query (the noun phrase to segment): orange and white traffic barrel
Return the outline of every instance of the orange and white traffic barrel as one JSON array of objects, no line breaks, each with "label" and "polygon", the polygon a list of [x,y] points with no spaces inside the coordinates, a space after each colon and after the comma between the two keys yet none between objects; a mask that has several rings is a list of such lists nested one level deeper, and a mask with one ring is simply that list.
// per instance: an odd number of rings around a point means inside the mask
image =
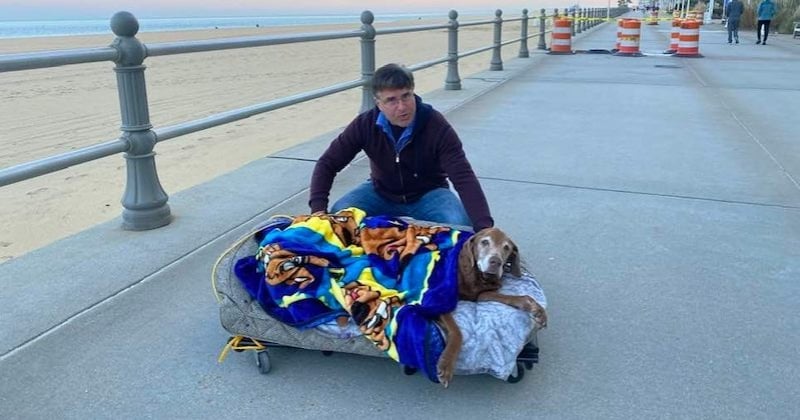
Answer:
[{"label": "orange and white traffic barrel", "polygon": [[681,23],[677,52],[674,56],[683,57],[703,57],[699,52],[699,22],[695,20],[686,20]]},{"label": "orange and white traffic barrel", "polygon": [[647,24],[650,25],[658,25],[658,11],[654,10],[652,10]]},{"label": "orange and white traffic barrel", "polygon": [[679,41],[680,31],[682,20],[677,18],[672,20],[672,27],[670,39],[669,49],[665,51],[665,54],[673,54],[677,52],[678,48]]},{"label": "orange and white traffic barrel", "polygon": [[554,23],[551,36],[551,48],[548,54],[573,54],[571,46],[572,20],[565,18],[557,18]]},{"label": "orange and white traffic barrel", "polygon": [[613,52],[617,52],[619,50],[620,44],[620,39],[622,35],[623,21],[626,19],[618,19],[617,34],[617,40]]},{"label": "orange and white traffic barrel", "polygon": [[623,22],[622,29],[618,40],[619,44],[619,50],[613,55],[624,56],[643,56],[639,50],[641,29],[641,21],[637,19],[625,19]]}]

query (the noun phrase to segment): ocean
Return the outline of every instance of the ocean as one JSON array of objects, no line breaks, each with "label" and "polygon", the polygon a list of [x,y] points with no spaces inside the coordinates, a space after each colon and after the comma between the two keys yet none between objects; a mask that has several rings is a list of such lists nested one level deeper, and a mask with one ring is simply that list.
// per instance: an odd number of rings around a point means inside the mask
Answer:
[{"label": "ocean", "polygon": [[[356,27],[360,26],[360,15],[309,15],[257,17],[204,17],[182,18],[138,18],[140,27],[139,32],[171,31],[222,28],[240,28],[260,26],[264,27],[324,24],[351,23]],[[21,38],[55,36],[110,34],[109,19],[77,20],[21,21],[0,21],[0,38]],[[388,22],[400,20],[423,18],[441,18],[443,22],[447,20],[447,12],[433,13],[426,13],[416,14],[375,14],[375,22]]]}]

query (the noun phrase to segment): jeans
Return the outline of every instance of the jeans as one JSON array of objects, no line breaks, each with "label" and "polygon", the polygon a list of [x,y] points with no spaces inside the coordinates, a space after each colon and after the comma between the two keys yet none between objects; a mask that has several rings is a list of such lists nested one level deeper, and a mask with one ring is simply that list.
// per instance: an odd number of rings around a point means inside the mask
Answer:
[{"label": "jeans", "polygon": [[757,38],[760,42],[761,38],[761,33],[762,27],[764,28],[764,32],[763,41],[766,42],[768,37],[770,22],[772,21],[768,20],[758,20],[757,25]]},{"label": "jeans", "polygon": [[409,216],[415,219],[471,227],[472,223],[462,203],[452,191],[446,188],[437,188],[425,194],[417,201],[410,203],[398,203],[385,199],[376,192],[371,181],[367,181],[349,192],[335,202],[331,210],[332,214],[347,207],[356,207],[365,211],[367,215]]},{"label": "jeans", "polygon": [[727,22],[728,43],[730,43],[735,39],[738,43],[738,30],[740,19],[729,19]]}]

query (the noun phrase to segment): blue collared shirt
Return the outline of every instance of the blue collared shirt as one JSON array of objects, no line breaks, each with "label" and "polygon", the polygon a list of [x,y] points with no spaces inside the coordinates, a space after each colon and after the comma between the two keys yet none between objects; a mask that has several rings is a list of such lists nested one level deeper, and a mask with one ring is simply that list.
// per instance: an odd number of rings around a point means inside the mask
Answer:
[{"label": "blue collared shirt", "polygon": [[376,120],[376,124],[381,127],[383,131],[387,136],[387,137],[393,141],[396,152],[399,153],[402,149],[410,140],[416,120],[416,118],[405,128],[401,134],[399,139],[395,139],[391,125],[391,124],[383,112],[380,112]]}]

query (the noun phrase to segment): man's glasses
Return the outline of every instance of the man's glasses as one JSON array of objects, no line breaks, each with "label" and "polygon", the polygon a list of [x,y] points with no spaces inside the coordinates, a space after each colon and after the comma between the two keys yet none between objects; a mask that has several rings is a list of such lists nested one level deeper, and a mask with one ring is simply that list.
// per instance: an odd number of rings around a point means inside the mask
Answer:
[{"label": "man's glasses", "polygon": [[407,104],[414,99],[414,91],[408,91],[398,96],[391,96],[384,98],[380,98],[376,96],[376,100],[377,100],[383,105],[389,107],[394,107],[398,106],[401,102]]}]

